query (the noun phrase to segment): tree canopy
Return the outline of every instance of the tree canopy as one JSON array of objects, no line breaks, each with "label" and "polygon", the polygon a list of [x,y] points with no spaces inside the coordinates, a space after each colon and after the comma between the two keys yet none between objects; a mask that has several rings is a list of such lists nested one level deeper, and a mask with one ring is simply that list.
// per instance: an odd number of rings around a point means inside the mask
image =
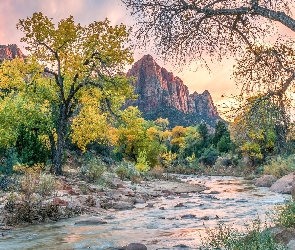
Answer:
[{"label": "tree canopy", "polygon": [[131,14],[137,18],[138,26],[137,37],[146,43],[151,41],[156,44],[159,52],[171,58],[176,58],[181,62],[190,60],[203,59],[208,55],[216,57],[220,59],[231,54],[235,54],[243,51],[244,43],[253,43],[261,41],[273,31],[274,22],[278,22],[295,32],[295,21],[292,16],[291,11],[294,5],[294,1],[290,0],[243,0],[239,1],[225,0],[173,0],[169,1],[165,0],[122,0],[126,7],[131,10]]},{"label": "tree canopy", "polygon": [[[125,65],[133,61],[129,35],[130,31],[123,25],[111,26],[108,20],[92,23],[84,27],[75,23],[73,16],[60,20],[56,27],[51,19],[41,13],[35,13],[30,17],[19,21],[16,27],[25,33],[21,41],[26,42],[30,54],[24,62],[19,59],[4,62],[0,68],[1,107],[0,118],[3,114],[3,120],[8,119],[5,115],[5,107],[16,111],[12,114],[22,118],[14,123],[32,123],[39,129],[43,129],[50,142],[53,163],[56,174],[62,174],[62,157],[65,146],[65,141],[72,132],[72,139],[80,146],[85,148],[85,143],[97,140],[112,140],[109,133],[103,133],[115,125],[115,120],[124,112],[121,108],[127,98],[133,98],[133,90],[129,83],[130,79],[124,77],[121,73]],[[21,104],[17,106],[10,101],[16,98]],[[6,123],[12,132],[16,126]]]}]

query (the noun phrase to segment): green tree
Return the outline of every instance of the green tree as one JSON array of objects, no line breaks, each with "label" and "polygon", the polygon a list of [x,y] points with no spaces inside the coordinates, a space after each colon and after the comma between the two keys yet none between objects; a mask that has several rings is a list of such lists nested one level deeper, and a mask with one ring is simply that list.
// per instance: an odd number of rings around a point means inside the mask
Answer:
[{"label": "green tree", "polygon": [[215,132],[214,136],[212,140],[213,144],[218,150],[219,153],[228,152],[231,148],[231,144],[230,133],[228,129],[228,127],[224,122],[220,121],[219,120],[215,127]]},{"label": "green tree", "polygon": [[[21,41],[26,43],[30,55],[25,62],[21,62],[17,59],[12,62],[5,62],[1,65],[0,76],[2,93],[6,94],[2,101],[8,101],[16,95],[21,96],[24,101],[39,104],[45,110],[41,113],[50,118],[52,124],[48,126],[52,157],[52,161],[57,175],[62,174],[62,157],[65,147],[65,139],[68,137],[73,116],[75,114],[76,119],[72,128],[72,140],[79,144],[87,133],[84,129],[92,128],[89,123],[95,119],[100,122],[100,126],[87,137],[87,142],[93,141],[104,134],[95,131],[104,128],[111,127],[114,122],[114,117],[123,113],[120,109],[126,98],[133,98],[133,92],[128,80],[118,73],[123,71],[124,65],[133,62],[129,38],[129,30],[123,25],[113,27],[108,20],[100,22],[94,22],[85,27],[75,23],[72,16],[61,20],[56,27],[52,20],[41,13],[35,13],[30,17],[19,21],[16,27],[25,33]],[[14,67],[17,63],[21,67]],[[84,133],[77,133],[83,129]]]},{"label": "green tree", "polygon": [[277,115],[280,115],[279,111],[276,106],[272,105],[272,102],[262,96],[255,96],[257,97],[248,98],[247,102],[243,104],[239,110],[236,110],[238,114],[235,119],[231,126],[231,134],[235,143],[239,148],[241,152],[248,156],[250,160],[250,165],[260,162],[269,154],[273,153],[275,148],[275,142],[276,138],[275,131],[275,127],[276,119]]}]

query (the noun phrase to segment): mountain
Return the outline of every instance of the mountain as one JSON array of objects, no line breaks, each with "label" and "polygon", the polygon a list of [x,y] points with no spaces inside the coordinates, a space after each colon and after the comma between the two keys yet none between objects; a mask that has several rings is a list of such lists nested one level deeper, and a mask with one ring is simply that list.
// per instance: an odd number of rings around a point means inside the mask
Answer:
[{"label": "mountain", "polygon": [[164,68],[160,67],[152,57],[151,55],[146,55],[133,65],[131,69],[127,72],[127,76],[133,76],[136,80],[132,83],[138,96],[137,100],[127,102],[127,106],[138,106],[139,110],[142,111],[144,119],[154,120],[160,117],[169,119],[170,127],[173,127],[178,125],[185,126],[195,125],[197,123],[204,122],[213,127],[214,127],[218,120],[222,120],[219,115],[217,109],[214,104],[210,93],[206,90],[201,94],[194,92],[193,94],[189,94],[188,88],[179,77],[175,76]]},{"label": "mountain", "polygon": [[7,45],[0,45],[0,62],[2,62],[4,60],[11,60],[17,57],[22,58],[20,59],[25,59],[25,57],[21,50],[20,50],[16,44],[11,44]]}]

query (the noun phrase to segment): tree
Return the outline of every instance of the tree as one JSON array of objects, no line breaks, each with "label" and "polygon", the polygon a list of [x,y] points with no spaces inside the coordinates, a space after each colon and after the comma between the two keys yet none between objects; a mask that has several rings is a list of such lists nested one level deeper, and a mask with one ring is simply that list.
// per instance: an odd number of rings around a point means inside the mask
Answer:
[{"label": "tree", "polygon": [[[246,99],[245,95],[250,95],[254,93],[260,97],[255,99],[255,107],[262,106],[271,113],[268,114],[275,121],[273,125],[276,133],[276,147],[279,151],[283,152],[286,147],[286,139],[290,122],[290,117],[291,99],[289,94],[293,92],[295,81],[295,45],[294,41],[282,40],[282,39],[273,45],[263,46],[252,46],[245,52],[243,57],[238,62],[234,70],[234,74],[236,81],[242,83],[242,89],[241,98]],[[255,112],[262,111],[259,107]],[[264,105],[266,101],[269,105]]]},{"label": "tree", "polygon": [[151,42],[156,43],[159,53],[171,58],[175,58],[180,61],[185,61],[199,59],[204,59],[207,55],[216,56],[220,59],[231,54],[243,53],[244,43],[248,47],[250,43],[260,40],[264,40],[274,29],[275,22],[278,22],[295,32],[295,21],[291,14],[291,10],[294,5],[294,1],[290,0],[243,0],[239,1],[227,0],[173,0],[169,1],[165,0],[121,0],[131,10],[131,14],[136,16],[139,27],[137,33],[137,37],[145,43]]},{"label": "tree", "polygon": [[229,131],[227,126],[224,122],[220,121],[219,120],[215,127],[215,133],[213,137],[212,141],[214,145],[218,150],[218,152],[222,153],[223,152],[228,152],[231,148],[230,132]]},{"label": "tree", "polygon": [[[265,89],[272,89],[269,94],[278,96],[284,94],[291,85],[295,77],[295,69],[293,63],[288,65],[293,54],[295,53],[291,52],[294,42],[285,41],[276,43],[272,48],[264,48],[258,46],[257,41],[265,41],[265,37],[270,37],[276,30],[276,22],[278,22],[295,32],[295,21],[290,10],[295,6],[293,0],[244,0],[240,1],[224,0],[206,0],[202,1],[188,0],[122,0],[131,11],[132,15],[136,16],[138,23],[137,37],[145,44],[151,41],[156,44],[159,53],[170,58],[175,58],[180,62],[185,62],[197,59],[204,60],[206,56],[217,57],[219,60],[230,55],[238,56],[243,59],[237,64],[244,72],[248,72],[248,76],[254,72],[249,70],[251,66],[253,70],[255,64],[261,73],[270,74],[272,77],[271,81],[263,82]],[[253,86],[261,86],[262,80],[259,85],[252,81],[252,77],[247,77],[248,82],[243,85],[242,91],[246,89],[253,89]],[[281,74],[284,79],[283,83],[278,79]],[[267,67],[261,72],[261,66]],[[274,87],[278,87],[280,84],[279,88],[274,91]]]},{"label": "tree", "polygon": [[[6,62],[1,66],[0,76],[2,93],[6,94],[8,99],[16,95],[22,95],[25,100],[45,105],[48,110],[47,114],[51,119],[53,126],[49,134],[52,156],[52,161],[57,175],[62,174],[62,157],[65,146],[65,141],[70,131],[70,126],[73,116],[76,115],[76,119],[72,128],[72,133],[78,135],[78,131],[88,127],[91,120],[96,119],[103,124],[97,129],[114,124],[114,117],[121,115],[120,109],[125,100],[133,97],[133,91],[127,79],[119,74],[125,65],[132,62],[132,47],[128,44],[130,31],[123,25],[111,27],[109,20],[94,22],[85,27],[75,23],[73,17],[61,20],[56,27],[51,19],[40,13],[35,13],[30,17],[19,21],[17,28],[24,32],[24,37],[20,40],[28,45],[27,50],[31,53],[25,63],[20,61]],[[74,141],[79,142],[85,133],[80,133],[81,136],[73,136]],[[91,137],[86,139],[90,141],[97,139],[97,133],[93,133]],[[21,67],[12,67],[18,62]]]},{"label": "tree", "polygon": [[[275,128],[276,120],[280,113],[279,109],[269,100],[262,96],[258,96],[254,97],[248,98],[246,103],[242,105],[234,121],[231,126],[231,134],[235,143],[239,148],[241,152],[248,156],[250,160],[250,165],[252,165],[259,161],[263,160],[269,154],[273,153],[275,148],[275,143],[278,138],[276,138]],[[285,146],[283,142],[282,144],[278,145],[278,150],[282,150],[281,146]]]}]

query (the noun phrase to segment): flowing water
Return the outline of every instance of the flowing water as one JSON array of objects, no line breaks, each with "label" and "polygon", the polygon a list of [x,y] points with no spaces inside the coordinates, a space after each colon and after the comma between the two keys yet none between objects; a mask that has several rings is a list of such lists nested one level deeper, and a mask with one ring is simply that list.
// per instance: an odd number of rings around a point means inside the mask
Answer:
[{"label": "flowing water", "polygon": [[271,192],[266,188],[259,188],[254,186],[252,181],[247,181],[241,178],[231,177],[209,177],[183,176],[187,182],[202,184],[210,188],[200,194],[193,194],[176,196],[160,197],[150,202],[155,205],[149,208],[144,204],[138,204],[133,210],[117,211],[106,211],[96,216],[107,222],[107,224],[97,225],[75,225],[75,222],[87,219],[89,216],[78,217],[57,222],[31,226],[23,228],[10,230],[0,237],[0,249],[23,249],[107,249],[113,247],[123,246],[133,242],[139,242],[146,245],[149,250],[160,249],[180,249],[175,246],[183,244],[195,250],[200,243],[200,235],[205,236],[205,228],[215,227],[220,222],[230,225],[234,224],[238,228],[259,217],[263,222],[265,218],[265,212],[272,208],[276,204],[282,203],[288,196]]}]

